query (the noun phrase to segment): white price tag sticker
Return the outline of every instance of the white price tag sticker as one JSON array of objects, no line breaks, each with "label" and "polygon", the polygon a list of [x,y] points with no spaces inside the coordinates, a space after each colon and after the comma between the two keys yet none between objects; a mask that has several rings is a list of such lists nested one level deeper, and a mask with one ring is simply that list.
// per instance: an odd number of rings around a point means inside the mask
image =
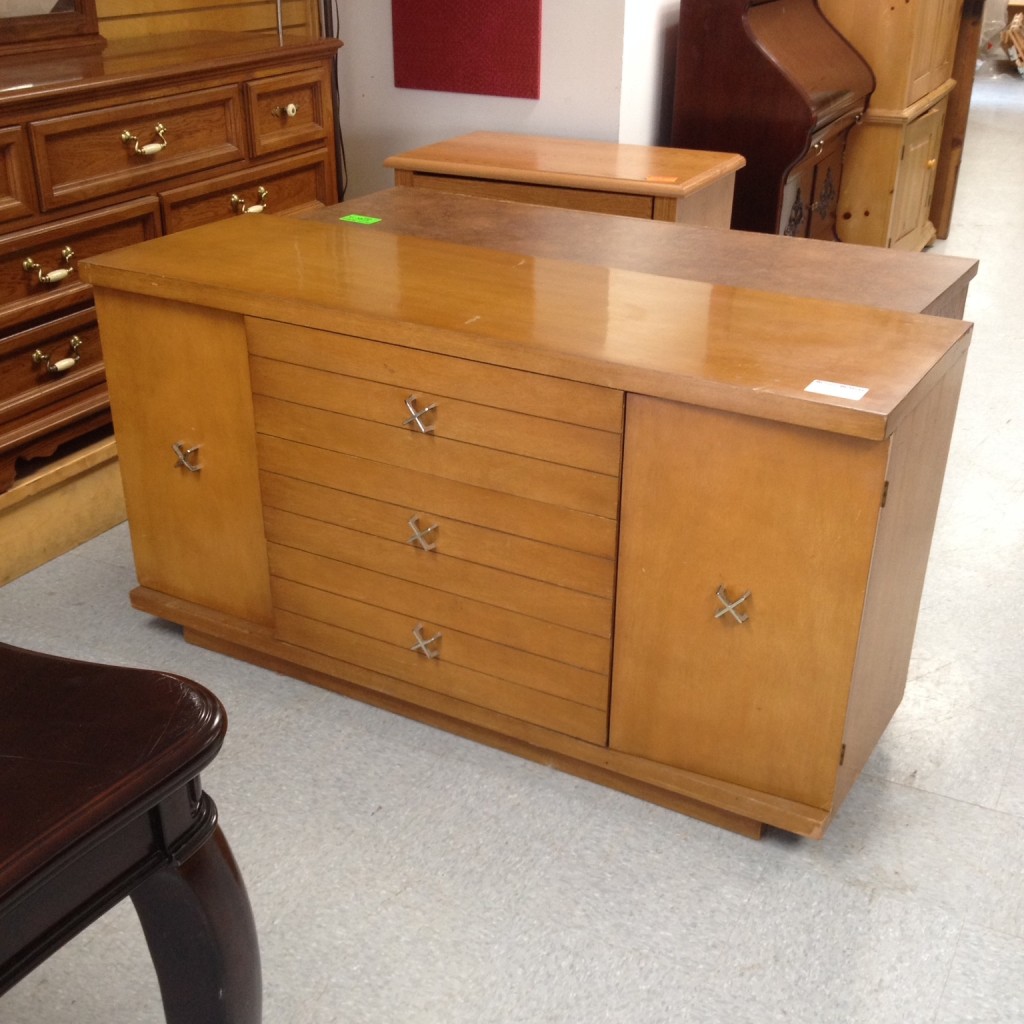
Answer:
[{"label": "white price tag sticker", "polygon": [[855,401],[860,401],[870,389],[851,385],[817,379],[811,382],[804,391]]}]

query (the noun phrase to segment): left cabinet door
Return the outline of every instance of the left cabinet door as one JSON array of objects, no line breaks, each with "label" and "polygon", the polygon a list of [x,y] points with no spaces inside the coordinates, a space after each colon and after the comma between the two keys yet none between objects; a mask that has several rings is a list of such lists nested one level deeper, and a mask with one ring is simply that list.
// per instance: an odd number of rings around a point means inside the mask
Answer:
[{"label": "left cabinet door", "polygon": [[252,622],[267,623],[271,618],[270,590],[257,469],[246,334],[241,316],[97,287],[95,297],[103,338],[108,385],[138,578],[143,587]]},{"label": "left cabinet door", "polygon": [[841,755],[845,715],[887,465],[887,444],[630,394],[627,405],[610,735],[613,749],[816,808],[829,809]]}]

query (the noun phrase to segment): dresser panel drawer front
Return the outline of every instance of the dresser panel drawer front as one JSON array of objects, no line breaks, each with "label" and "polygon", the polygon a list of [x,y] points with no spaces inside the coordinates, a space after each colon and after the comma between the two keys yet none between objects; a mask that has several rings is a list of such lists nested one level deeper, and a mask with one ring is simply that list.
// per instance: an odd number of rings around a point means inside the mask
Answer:
[{"label": "dresser panel drawer front", "polygon": [[[227,85],[173,98],[167,97],[35,122],[30,126],[38,167],[43,208],[54,209],[135,189],[180,176],[240,161],[247,158],[239,89]],[[141,148],[160,146],[161,138],[157,125],[164,129],[165,146],[147,154],[136,152],[136,142],[122,138],[128,132]]]},{"label": "dresser panel drawer front", "polygon": [[104,367],[95,313],[89,309],[74,313],[30,330],[20,332],[0,341],[0,425],[63,401],[91,387],[102,385],[104,381]]},{"label": "dresser panel drawer front", "polygon": [[[412,584],[397,586],[387,576],[364,570],[350,571],[346,564],[271,545],[271,565],[276,608],[299,611],[306,616],[402,647],[427,658],[416,637],[442,636],[425,650],[453,664],[592,707],[607,710],[610,642],[605,644],[604,663],[600,670],[589,670],[557,657],[534,651],[533,624],[542,625],[538,620],[505,612],[482,603],[456,599],[442,591]],[[301,595],[302,606],[296,605],[296,595]]]},{"label": "dresser panel drawer front", "polygon": [[[277,615],[277,634],[284,641],[414,685],[445,694],[459,700],[604,746],[607,734],[607,711],[561,698],[447,661],[444,657],[429,659],[410,649],[414,637],[409,633],[410,644],[396,644],[323,622],[281,606]],[[278,591],[274,600],[284,603],[294,598],[296,607],[303,609],[316,605],[319,597],[316,591],[307,593],[303,601],[298,594],[288,595]]]},{"label": "dresser panel drawer front", "polygon": [[612,625],[612,602],[527,577],[440,555],[432,558],[420,557],[411,547],[275,509],[264,508],[264,522],[267,540],[375,571],[403,580],[541,619],[601,638],[610,638]]},{"label": "dresser panel drawer front", "polygon": [[[160,234],[159,211],[157,200],[147,198],[29,230],[0,237],[0,330],[89,302],[91,290],[75,269],[79,260],[156,237]],[[26,265],[26,260],[38,266],[38,270]]]},{"label": "dresser panel drawer front", "polygon": [[254,405],[258,433],[264,434],[458,482],[614,519],[618,508],[618,478],[420,433],[400,425],[390,426],[256,395]]},{"label": "dresser panel drawer front", "polygon": [[161,200],[165,229],[169,233],[240,215],[258,215],[248,211],[255,206],[263,206],[262,213],[293,213],[326,205],[332,198],[328,177],[328,155],[324,149],[313,153],[265,164],[257,168],[250,168],[161,193]]},{"label": "dresser panel drawer front", "polygon": [[[565,402],[553,410],[551,419],[452,397],[443,373],[427,374],[428,380],[395,385],[256,356],[252,357],[253,388],[256,393],[394,427],[400,426],[415,433],[421,432],[412,410],[433,409],[421,421],[433,438],[454,440],[617,477],[621,463],[621,434],[568,422],[574,407]],[[531,381],[523,382],[517,377],[499,389],[529,387]],[[435,356],[442,370],[452,362]]]},{"label": "dresser panel drawer front", "polygon": [[9,223],[37,213],[37,203],[27,134],[21,126],[0,128],[0,224]]},{"label": "dresser panel drawer front", "polygon": [[249,318],[247,324],[251,354],[407,389],[408,394],[418,390],[484,406],[621,434],[623,422],[624,393],[613,389],[411,349],[351,336]]},{"label": "dresser panel drawer front", "polygon": [[398,505],[406,504],[413,495],[418,506],[461,521],[602,558],[614,558],[617,544],[617,523],[610,519],[559,507],[526,498],[520,498],[410,470],[401,470],[381,463],[258,434],[257,447],[262,470]]},{"label": "dresser panel drawer front", "polygon": [[325,98],[330,96],[331,88],[330,78],[324,68],[312,69],[252,81],[246,84],[247,108],[255,156],[260,157],[294,147],[322,143],[333,130],[330,120],[330,108]]},{"label": "dresser panel drawer front", "polygon": [[[438,552],[451,557],[514,573],[610,600],[614,593],[615,560],[535,540],[440,514],[421,502],[422,495],[413,493],[406,502],[394,503],[326,487],[293,477],[264,472],[261,476],[261,487],[265,506],[306,516],[411,547],[415,551]],[[423,536],[418,540],[414,529]]]}]

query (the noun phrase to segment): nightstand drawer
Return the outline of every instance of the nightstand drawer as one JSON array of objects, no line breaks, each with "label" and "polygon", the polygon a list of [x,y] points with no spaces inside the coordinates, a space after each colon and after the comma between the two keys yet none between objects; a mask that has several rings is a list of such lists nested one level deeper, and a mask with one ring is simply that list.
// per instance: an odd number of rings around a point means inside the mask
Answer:
[{"label": "nightstand drawer", "polygon": [[329,121],[330,106],[324,99],[330,95],[330,81],[323,69],[313,69],[251,81],[246,84],[247,105],[254,156],[259,157],[298,146],[322,143],[334,130]]},{"label": "nightstand drawer", "polygon": [[0,340],[0,425],[68,398],[80,391],[104,383],[104,369],[95,312],[90,308]]},{"label": "nightstand drawer", "polygon": [[90,301],[91,289],[77,273],[78,260],[156,237],[160,234],[159,210],[156,198],[146,198],[28,230],[0,237],[0,330]]},{"label": "nightstand drawer", "polygon": [[42,204],[47,210],[143,187],[184,175],[247,159],[241,97],[237,86],[224,86],[181,95],[116,106],[34,122],[29,126],[37,161]]},{"label": "nightstand drawer", "polygon": [[328,157],[325,149],[236,172],[162,193],[161,200],[165,230],[169,233],[249,212],[256,206],[266,213],[291,213],[323,206],[329,201],[331,190],[328,180]]},{"label": "nightstand drawer", "polygon": [[34,214],[37,206],[27,134],[21,126],[0,128],[0,223],[6,223]]}]

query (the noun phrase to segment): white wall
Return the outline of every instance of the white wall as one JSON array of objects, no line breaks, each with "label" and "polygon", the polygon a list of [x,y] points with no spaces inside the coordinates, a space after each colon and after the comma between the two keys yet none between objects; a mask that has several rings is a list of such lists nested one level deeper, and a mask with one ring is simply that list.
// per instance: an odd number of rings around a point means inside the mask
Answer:
[{"label": "white wall", "polygon": [[344,42],[339,58],[341,96],[339,108],[349,176],[348,199],[392,185],[392,172],[381,165],[388,155],[473,130],[493,130],[619,141],[623,75],[623,35],[627,4],[638,12],[630,61],[630,137],[646,136],[640,109],[651,102],[652,84],[642,82],[640,50],[648,43],[667,0],[543,0],[540,100],[529,100],[394,88],[390,4],[387,0],[339,0],[338,35]]},{"label": "white wall", "polygon": [[667,145],[669,140],[679,17],[679,0],[626,0],[623,31],[623,63],[618,142],[645,145]]}]

